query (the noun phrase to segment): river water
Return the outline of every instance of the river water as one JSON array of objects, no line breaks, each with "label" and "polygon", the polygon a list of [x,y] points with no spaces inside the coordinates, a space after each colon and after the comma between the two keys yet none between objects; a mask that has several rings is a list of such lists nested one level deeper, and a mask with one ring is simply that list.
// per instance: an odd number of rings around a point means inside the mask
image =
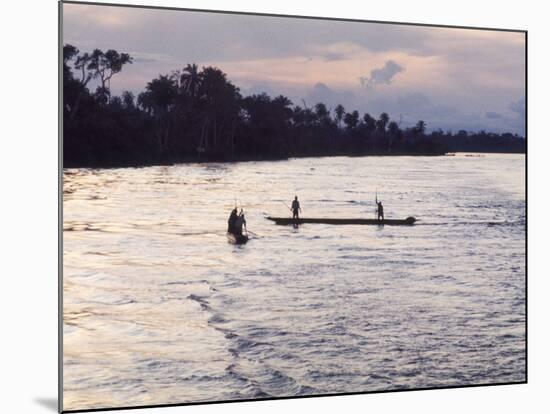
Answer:
[{"label": "river water", "polygon": [[[288,161],[182,165],[119,169],[68,169],[64,171],[63,229],[63,345],[64,410],[352,392],[360,392],[525,381],[525,156],[461,154],[441,157],[335,157],[294,159]],[[335,226],[316,224],[293,227],[278,226],[264,218],[269,215],[289,216],[286,205],[298,194],[305,217],[374,217],[374,195],[384,202],[386,218],[418,217],[415,226]],[[227,218],[235,202],[246,210],[248,229],[258,235],[243,246],[228,245],[225,234]]]}]

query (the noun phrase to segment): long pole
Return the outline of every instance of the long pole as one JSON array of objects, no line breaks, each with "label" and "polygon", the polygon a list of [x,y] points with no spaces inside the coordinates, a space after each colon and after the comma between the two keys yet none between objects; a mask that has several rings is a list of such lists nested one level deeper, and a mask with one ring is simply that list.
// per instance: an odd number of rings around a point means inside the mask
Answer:
[{"label": "long pole", "polygon": [[375,211],[375,219],[379,218],[378,217],[377,215],[378,211],[378,207],[377,194],[377,189],[376,187],[375,196],[375,206],[376,204]]},{"label": "long pole", "polygon": [[241,210],[241,214],[243,218],[243,223],[246,235],[247,239],[248,237],[248,231],[246,223],[246,219],[244,217],[244,212],[241,200],[239,198],[239,203]]},{"label": "long pole", "polygon": [[[285,202],[281,201],[290,211],[293,211],[292,208],[289,207]],[[304,212],[302,211],[304,210],[300,208],[300,213]]]}]

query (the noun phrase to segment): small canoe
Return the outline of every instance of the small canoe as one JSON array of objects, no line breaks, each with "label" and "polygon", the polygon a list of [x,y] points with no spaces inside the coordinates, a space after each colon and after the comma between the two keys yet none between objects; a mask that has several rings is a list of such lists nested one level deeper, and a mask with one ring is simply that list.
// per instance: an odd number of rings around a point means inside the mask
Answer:
[{"label": "small canoe", "polygon": [[413,225],[416,220],[414,217],[408,217],[405,219],[386,219],[382,220],[372,219],[348,218],[349,219],[327,218],[302,218],[298,219],[277,217],[267,217],[267,219],[273,221],[278,225],[295,225],[309,223],[323,224],[340,225]]},{"label": "small canoe", "polygon": [[247,243],[249,239],[247,235],[239,235],[227,232],[227,238],[229,243],[239,245]]}]

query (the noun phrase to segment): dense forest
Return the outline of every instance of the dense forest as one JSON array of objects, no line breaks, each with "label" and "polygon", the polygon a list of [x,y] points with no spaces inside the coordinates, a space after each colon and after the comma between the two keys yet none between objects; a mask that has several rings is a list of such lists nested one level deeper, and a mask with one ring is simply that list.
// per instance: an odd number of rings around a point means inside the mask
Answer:
[{"label": "dense forest", "polygon": [[[425,121],[419,120],[414,127],[404,129],[385,112],[376,118],[367,113],[361,115],[357,110],[347,111],[341,104],[330,110],[324,103],[318,103],[311,107],[295,105],[285,96],[270,97],[266,93],[243,97],[238,89],[220,69],[208,66],[201,69],[195,64],[188,64],[184,68],[151,80],[137,97],[128,91],[119,96],[111,96],[111,79],[133,60],[130,55],[112,50],[104,51],[97,49],[90,53],[81,53],[76,47],[67,44],[63,48],[63,154],[65,167],[105,167],[165,164],[181,162],[256,160],[311,156],[348,155],[440,155],[449,152],[467,151],[476,152],[525,152],[525,140],[517,135],[459,131],[455,134],[438,130],[427,133]],[[95,91],[89,89],[90,83],[98,85]]]}]

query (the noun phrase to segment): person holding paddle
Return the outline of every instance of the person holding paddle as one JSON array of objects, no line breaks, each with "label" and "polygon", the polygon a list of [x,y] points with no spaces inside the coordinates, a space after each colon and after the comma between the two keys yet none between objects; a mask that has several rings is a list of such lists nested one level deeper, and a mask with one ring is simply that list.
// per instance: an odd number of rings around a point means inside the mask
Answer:
[{"label": "person holding paddle", "polygon": [[380,221],[380,219],[384,220],[384,211],[383,206],[381,200],[379,203],[377,195],[377,191],[376,189],[375,202],[376,206],[375,213],[376,217],[377,215],[377,221]]},{"label": "person holding paddle", "polygon": [[381,201],[377,201],[377,218],[380,222],[380,219],[384,220],[384,211],[383,206]]},{"label": "person holding paddle", "polygon": [[296,198],[292,201],[291,208],[291,209],[293,213],[293,219],[299,219],[299,212],[301,212],[301,209],[299,201],[297,196],[294,197]]},{"label": "person holding paddle", "polygon": [[243,225],[246,230],[246,222],[243,210],[242,211],[242,208],[240,213],[236,218],[234,225],[234,234],[239,235],[239,236],[243,234]]},{"label": "person holding paddle", "polygon": [[238,217],[238,211],[236,206],[231,212],[231,213],[228,220],[228,227],[227,232],[232,233],[236,232],[235,231],[235,227],[236,221]]}]

